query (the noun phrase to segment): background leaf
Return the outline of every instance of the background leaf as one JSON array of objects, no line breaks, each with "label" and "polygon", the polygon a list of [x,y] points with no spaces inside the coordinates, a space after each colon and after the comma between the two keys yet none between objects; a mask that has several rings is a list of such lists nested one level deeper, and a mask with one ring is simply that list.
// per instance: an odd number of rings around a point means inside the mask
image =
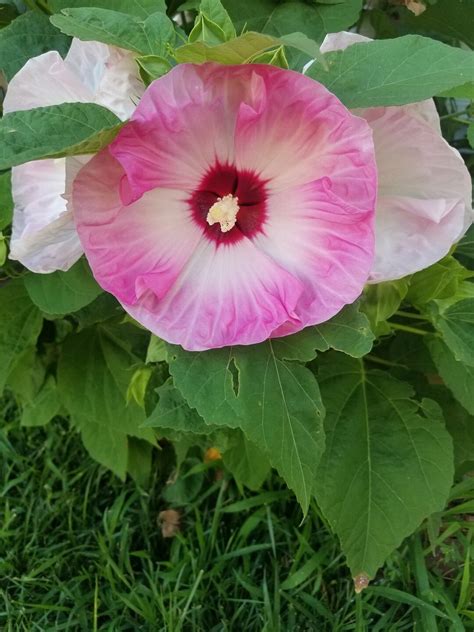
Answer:
[{"label": "background leaf", "polygon": [[48,5],[53,13],[58,13],[66,8],[97,8],[110,9],[113,3],[113,10],[131,15],[141,19],[145,19],[152,14],[159,11],[166,13],[166,5],[165,0],[113,0],[112,4],[110,0],[49,0]]},{"label": "background leaf", "polygon": [[35,344],[41,329],[43,320],[40,312],[31,301],[21,280],[14,280],[0,286],[1,295],[0,310],[0,394],[3,390],[8,376],[17,363],[22,358],[21,354],[30,347]]},{"label": "background leaf", "polygon": [[11,172],[7,172],[0,174],[0,230],[2,230],[8,226],[11,222],[13,213],[13,201],[11,191]]},{"label": "background leaf", "polygon": [[319,377],[323,399],[327,410],[325,426],[327,437],[327,446],[318,468],[315,485],[316,499],[333,529],[338,535],[353,576],[364,574],[371,579],[390,553],[430,514],[444,507],[453,478],[453,457],[451,440],[444,426],[441,410],[435,402],[426,399],[421,405],[412,399],[413,391],[410,386],[381,371],[366,371],[362,362],[333,352],[322,359]]},{"label": "background leaf", "polygon": [[62,104],[9,113],[0,118],[0,169],[4,169],[30,161],[48,157],[59,157],[95,153],[111,142],[118,132],[122,124],[116,115],[104,107],[91,103],[65,103]]},{"label": "background leaf", "polygon": [[474,298],[468,298],[458,301],[452,301],[451,299],[441,300],[434,300],[429,305],[430,312],[433,324],[443,336],[445,343],[454,355],[455,359],[465,363],[470,366],[474,367]]},{"label": "background leaf", "polygon": [[48,274],[29,274],[25,276],[25,286],[31,299],[43,312],[56,315],[74,312],[89,304],[103,291],[93,277],[85,257],[76,262],[68,271],[58,271]]},{"label": "background leaf", "polygon": [[64,33],[86,41],[98,41],[130,50],[143,55],[156,55],[163,56],[166,52],[167,43],[173,43],[175,38],[175,31],[172,21],[162,12],[153,13],[143,20],[135,19],[128,14],[101,8],[79,8],[77,9],[65,9],[61,14],[57,14],[51,17],[51,22]]},{"label": "background leaf", "polygon": [[3,70],[7,80],[11,79],[30,58],[51,50],[57,50],[63,57],[67,52],[71,39],[59,31],[50,23],[46,15],[36,11],[29,11],[15,19],[11,24],[0,30],[0,70]]}]

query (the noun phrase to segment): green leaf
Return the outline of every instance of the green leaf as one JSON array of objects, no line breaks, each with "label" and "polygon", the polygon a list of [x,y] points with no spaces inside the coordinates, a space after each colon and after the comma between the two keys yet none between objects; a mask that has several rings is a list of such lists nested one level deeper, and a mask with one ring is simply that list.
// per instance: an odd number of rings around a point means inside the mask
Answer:
[{"label": "green leaf", "polygon": [[46,15],[36,11],[28,11],[16,19],[0,31],[0,71],[3,70],[8,82],[30,58],[52,50],[57,50],[63,57],[67,52],[71,40],[51,25]]},{"label": "green leaf", "polygon": [[63,32],[86,41],[98,41],[130,50],[143,55],[155,55],[164,56],[167,50],[167,46],[174,43],[175,33],[173,23],[163,12],[155,12],[143,20],[131,17],[125,13],[99,8],[79,8],[77,9],[66,9],[60,14],[55,15],[50,18],[52,23]]},{"label": "green leaf", "polygon": [[18,16],[18,12],[16,6],[11,4],[7,4],[1,3],[0,6],[0,29],[8,25]]},{"label": "green leaf", "polygon": [[195,24],[189,35],[189,42],[194,42],[199,40],[213,44],[221,43],[236,37],[236,32],[233,24],[227,12],[219,0],[202,0],[199,7],[199,13],[196,19]]},{"label": "green leaf", "polygon": [[290,68],[288,62],[285,52],[284,46],[282,45],[275,49],[264,52],[259,54],[252,58],[251,63],[260,64],[267,64],[286,69]]},{"label": "green leaf", "polygon": [[148,386],[153,373],[152,368],[144,366],[137,369],[132,376],[127,391],[126,398],[127,406],[132,400],[142,408],[145,408],[145,399]]},{"label": "green leaf", "polygon": [[455,253],[454,253],[456,257],[464,266],[470,270],[474,269],[474,223],[468,230],[460,242],[456,246]]},{"label": "green leaf", "polygon": [[[88,418],[82,418],[77,424],[80,431],[83,444],[91,457],[99,463],[113,472],[122,480],[125,480],[128,463],[128,439],[127,434],[115,429],[113,426],[95,422]],[[74,418],[74,421],[79,421]]]},{"label": "green leaf", "polygon": [[474,123],[472,123],[468,126],[467,131],[467,138],[469,143],[472,148],[474,148]]},{"label": "green leaf", "polygon": [[319,375],[322,394],[327,410],[325,426],[327,435],[327,448],[321,460],[315,481],[315,493],[317,501],[340,540],[353,576],[364,575],[371,579],[389,554],[430,514],[443,508],[447,499],[453,476],[452,442],[444,426],[440,408],[435,402],[425,399],[421,405],[412,399],[413,391],[410,386],[381,371],[366,372],[362,362],[337,354],[332,354],[323,359]]},{"label": "green leaf", "polygon": [[449,255],[437,263],[421,271],[416,273],[411,277],[410,284],[406,297],[408,301],[415,305],[424,305],[431,300],[438,299],[446,299],[455,295],[459,288],[459,284],[473,274],[464,268],[457,260]]},{"label": "green leaf", "polygon": [[128,442],[128,456],[127,471],[137,484],[143,487],[147,487],[150,479],[152,466],[152,456],[153,446],[149,443],[143,440],[132,437],[129,437]]},{"label": "green leaf", "polygon": [[66,8],[97,8],[110,9],[113,3],[113,10],[127,14],[137,18],[144,19],[156,12],[166,12],[166,5],[165,0],[114,0],[111,4],[111,0],[49,0],[48,5],[53,13],[58,13]]},{"label": "green leaf", "polygon": [[366,286],[361,302],[361,308],[368,318],[372,329],[378,335],[383,335],[391,332],[390,326],[386,321],[396,312],[407,293],[409,285],[409,279],[405,278]]},{"label": "green leaf", "polygon": [[170,378],[167,382],[157,389],[159,400],[154,410],[144,423],[142,427],[168,429],[196,434],[210,434],[215,428],[206,424],[197,411],[191,408],[183,397],[180,391],[174,386],[173,382]]},{"label": "green leaf", "polygon": [[228,11],[237,29],[241,30],[245,27],[250,30],[260,31],[277,37],[296,32],[302,32],[311,39],[321,43],[327,33],[340,31],[349,27],[357,21],[362,7],[362,0],[345,0],[337,4],[316,4],[311,5],[301,1],[278,3],[273,0],[244,0],[237,3],[233,0],[224,0],[223,4]]},{"label": "green leaf", "polygon": [[242,429],[249,440],[265,453],[267,457],[296,495],[305,514],[309,504],[317,464],[324,447],[324,436],[322,430],[322,419],[324,412],[317,383],[311,372],[299,363],[286,360],[300,353],[298,348],[284,346],[278,341],[268,341],[259,345],[221,349],[198,353],[187,352],[178,347],[170,347],[168,355],[171,373],[177,386],[191,407],[195,407],[206,423]]},{"label": "green leaf", "polygon": [[[140,428],[146,416],[144,412],[135,402],[126,403],[126,394],[134,366],[139,361],[130,351],[117,340],[112,330],[101,324],[96,327],[68,337],[64,342],[58,366],[58,388],[62,402],[69,413],[74,424],[91,439],[86,446],[90,452],[93,428],[99,427],[104,436],[115,436],[115,433],[127,434],[153,442],[153,431]],[[105,447],[101,447],[100,451],[102,464],[107,455]],[[123,445],[123,437],[117,436],[113,441]],[[126,460],[121,472],[126,470]],[[114,455],[109,455],[111,461]]]},{"label": "green leaf", "polygon": [[167,361],[167,349],[165,341],[152,334],[149,343],[146,356],[146,363],[161,362]]},{"label": "green leaf", "polygon": [[271,469],[270,463],[264,454],[259,450],[255,444],[247,440],[244,434],[239,431],[234,431],[229,448],[223,454],[223,460],[224,464],[234,477],[238,483],[247,487],[252,490],[257,491],[261,488]]},{"label": "green leaf", "polygon": [[3,234],[1,230],[0,233],[0,268],[3,266],[6,260],[7,256],[7,248],[4,235]]},{"label": "green leaf", "polygon": [[0,175],[0,230],[2,230],[8,226],[12,222],[13,208],[13,202],[11,190],[11,172],[7,172]]},{"label": "green leaf", "polygon": [[9,113],[0,120],[0,169],[4,169],[30,161],[45,158],[55,158],[66,156],[95,153],[110,143],[123,125],[115,114],[104,107],[91,103],[64,103],[62,104]]},{"label": "green leaf", "polygon": [[395,39],[379,40],[354,44],[342,51],[332,52],[325,55],[329,68],[328,72],[319,64],[314,64],[307,70],[307,75],[321,82],[349,108],[358,108],[382,106],[401,105],[423,100],[470,81],[474,81],[474,52],[448,46],[440,42],[416,35],[409,35]]},{"label": "green leaf", "polygon": [[48,424],[59,412],[61,406],[54,378],[50,375],[37,395],[31,402],[27,402],[23,408],[20,421],[21,425],[30,427],[37,426],[42,426]]},{"label": "green leaf", "polygon": [[474,298],[468,298],[453,303],[450,299],[444,300],[435,300],[428,305],[434,326],[443,336],[445,342],[454,356],[456,360],[463,362],[474,368]]},{"label": "green leaf", "polygon": [[67,314],[78,310],[89,304],[103,291],[93,277],[85,257],[76,262],[67,272],[59,271],[48,274],[27,274],[24,279],[25,286],[32,301],[45,313],[57,315]]},{"label": "green leaf", "polygon": [[354,357],[362,357],[370,352],[375,338],[367,318],[363,313],[359,312],[357,303],[347,306],[334,317],[328,321],[314,327],[317,338],[315,348],[320,351],[325,351],[331,348],[345,353]]},{"label": "green leaf", "polygon": [[35,398],[38,394],[45,380],[46,371],[45,367],[38,354],[36,346],[29,346],[19,354],[12,369],[7,377],[6,384],[13,392],[17,401],[24,405],[33,402]]},{"label": "green leaf", "polygon": [[469,82],[459,86],[455,87],[447,91],[441,93],[439,96],[458,99],[467,99],[474,100],[474,82]]},{"label": "green leaf", "polygon": [[163,57],[156,55],[146,55],[135,58],[139,68],[140,77],[147,86],[156,79],[166,74],[172,67],[170,63]]},{"label": "green leaf", "polygon": [[426,336],[424,341],[427,345],[430,351],[432,358],[441,377],[446,385],[451,391],[456,399],[465,407],[468,412],[474,415],[474,367],[463,363],[456,359],[448,346],[440,339],[436,337]]},{"label": "green leaf", "polygon": [[412,13],[408,12],[403,17],[403,24],[411,31],[420,33],[424,33],[429,36],[436,35],[441,36],[445,39],[457,42],[463,42],[471,48],[474,48],[474,30],[472,26],[474,23],[474,2],[463,0],[437,0],[437,2],[428,7],[421,15],[415,17]]},{"label": "green leaf", "polygon": [[275,39],[269,36],[252,32],[246,32],[241,36],[222,44],[215,46],[210,46],[202,42],[196,42],[191,44],[187,44],[176,49],[175,54],[176,58],[179,63],[203,63],[207,61],[213,61],[224,64],[239,64],[248,62],[256,55],[266,50],[275,46]]},{"label": "green leaf", "polygon": [[22,353],[35,344],[41,329],[43,320],[41,314],[37,308],[31,301],[21,280],[6,281],[0,288],[0,394],[3,390],[8,376],[20,359]]},{"label": "green leaf", "polygon": [[454,456],[454,461],[456,469],[458,475],[471,470],[474,466],[474,417],[468,414],[465,409],[453,399],[448,403],[447,401],[443,403],[447,428],[453,440]]}]

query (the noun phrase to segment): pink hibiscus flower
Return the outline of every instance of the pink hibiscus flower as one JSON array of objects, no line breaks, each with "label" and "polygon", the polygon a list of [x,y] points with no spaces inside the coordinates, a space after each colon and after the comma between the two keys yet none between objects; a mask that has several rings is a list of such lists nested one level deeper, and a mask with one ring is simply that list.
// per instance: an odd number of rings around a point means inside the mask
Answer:
[{"label": "pink hibiscus flower", "polygon": [[[376,283],[401,278],[432,265],[446,255],[454,243],[462,237],[473,221],[472,204],[472,185],[470,175],[460,154],[445,141],[441,134],[440,121],[434,102],[431,98],[423,102],[401,106],[358,109],[353,112],[366,119],[372,129],[379,177],[376,217],[376,235],[375,258],[369,281]],[[343,32],[326,36],[321,49],[323,53],[343,49],[355,43],[371,41],[365,37],[354,33]]]},{"label": "pink hibiscus flower", "polygon": [[376,175],[371,130],[364,120],[353,115],[325,88],[301,74],[261,65],[226,66],[181,64],[149,86],[132,117],[109,148],[102,151],[80,171],[73,188],[74,216],[82,245],[98,283],[118,298],[127,312],[158,336],[192,351],[237,344],[254,344],[273,336],[282,336],[328,319],[361,294],[373,261],[373,221],[376,186]]}]

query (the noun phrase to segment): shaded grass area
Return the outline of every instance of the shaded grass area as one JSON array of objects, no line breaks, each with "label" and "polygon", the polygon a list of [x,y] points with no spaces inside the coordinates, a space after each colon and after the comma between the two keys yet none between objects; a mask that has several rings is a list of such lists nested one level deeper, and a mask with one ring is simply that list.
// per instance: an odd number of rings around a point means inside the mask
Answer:
[{"label": "shaded grass area", "polygon": [[[336,538],[329,532],[315,504],[301,526],[301,513],[293,498],[275,476],[260,494],[241,491],[216,465],[205,466],[199,453],[186,461],[174,485],[166,484],[172,468],[172,451],[169,446],[156,454],[151,485],[145,490],[130,480],[123,483],[92,461],[85,452],[78,437],[59,421],[44,429],[21,429],[13,405],[7,401],[0,408],[0,629],[10,632],[55,630],[166,631],[344,631],[461,630],[474,629],[474,613],[470,608],[470,517],[474,504],[474,480],[468,477],[455,488],[450,509],[432,519],[418,534],[406,541],[390,559],[371,587],[356,596]],[[180,508],[181,528],[175,538],[163,539],[158,522],[159,512],[170,507]]]}]

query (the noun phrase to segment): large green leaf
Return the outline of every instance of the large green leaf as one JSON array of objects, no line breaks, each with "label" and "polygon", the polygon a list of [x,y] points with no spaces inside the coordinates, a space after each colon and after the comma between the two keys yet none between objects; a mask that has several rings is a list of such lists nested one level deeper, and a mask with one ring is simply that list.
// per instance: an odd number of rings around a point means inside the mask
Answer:
[{"label": "large green leaf", "polygon": [[127,470],[129,457],[128,448],[128,438],[127,434],[116,429],[111,425],[105,425],[101,423],[97,423],[91,419],[87,418],[82,418],[79,423],[77,419],[73,418],[73,423],[77,424],[84,445],[91,457],[101,464],[108,468],[124,481]]},{"label": "large green leaf", "polygon": [[163,56],[166,52],[167,43],[174,43],[175,33],[173,22],[162,12],[156,12],[144,19],[133,18],[128,14],[101,8],[79,8],[77,9],[66,9],[60,14],[55,15],[50,18],[52,23],[63,32],[83,40],[98,41],[130,50],[145,55],[156,55]]},{"label": "large green leaf", "polygon": [[430,312],[433,324],[443,336],[445,342],[454,356],[456,360],[463,362],[469,366],[474,367],[474,298],[465,298],[465,299],[454,302],[449,299],[432,301],[429,305]]},{"label": "large green leaf", "polygon": [[455,48],[431,39],[415,35],[408,35],[397,39],[380,40],[354,44],[344,50],[325,54],[330,70],[325,70],[321,64],[315,63],[308,69],[307,74],[322,83],[342,101],[348,108],[356,108],[398,105],[424,100],[452,88],[474,80],[474,52]]},{"label": "large green leaf", "polygon": [[[178,347],[170,347],[168,354],[171,373],[177,386],[191,407],[195,408],[207,423],[242,429],[248,439],[264,452],[271,463],[294,491],[304,511],[308,508],[317,463],[324,448],[324,435],[322,429],[323,408],[317,383],[311,372],[299,363],[288,360],[299,356],[300,350],[293,346],[283,345],[278,341],[268,341],[259,345],[221,349],[198,353],[187,352]],[[304,354],[307,354],[307,340],[303,340]]]},{"label": "large green leaf", "polygon": [[431,400],[425,400],[420,404],[412,399],[413,391],[410,386],[381,371],[365,371],[362,360],[354,360],[341,354],[330,354],[323,359],[319,374],[322,395],[327,411],[325,426],[327,437],[327,446],[318,468],[315,485],[316,498],[331,526],[338,535],[354,577],[373,577],[388,555],[430,514],[442,509],[447,499],[453,476],[453,456],[451,439],[445,428],[439,406]]},{"label": "large green leaf", "polygon": [[7,377],[12,370],[22,357],[22,353],[35,344],[42,326],[42,317],[40,312],[31,301],[21,280],[14,280],[0,286],[0,393],[3,391]]},{"label": "large green leaf", "polygon": [[156,390],[159,396],[158,403],[153,411],[143,424],[144,427],[151,427],[159,429],[168,429],[196,434],[210,434],[215,428],[205,423],[195,409],[191,408],[180,392],[174,385],[171,379]]},{"label": "large green leaf", "polygon": [[440,261],[429,267],[414,274],[410,280],[410,285],[406,297],[408,301],[416,305],[423,305],[432,300],[449,298],[456,294],[460,283],[473,274],[467,270],[455,259],[450,255]]},{"label": "large green leaf", "polygon": [[91,103],[65,103],[62,104],[9,113],[0,120],[0,169],[4,169],[36,159],[95,153],[111,142],[118,132],[122,124],[116,115],[104,107]]},{"label": "large green leaf", "polygon": [[406,278],[397,280],[368,285],[365,289],[361,302],[361,309],[368,317],[372,330],[378,335],[390,333],[390,326],[386,321],[396,312],[407,293],[409,285],[409,279]]},{"label": "large green leaf", "polygon": [[474,367],[457,360],[448,346],[439,337],[424,337],[433,360],[440,375],[446,385],[451,391],[456,399],[474,416]]},{"label": "large green leaf", "polygon": [[260,489],[270,471],[271,467],[269,462],[265,455],[258,449],[256,445],[247,439],[241,431],[234,430],[231,438],[229,447],[223,452],[223,461],[234,477],[239,483],[246,486],[251,489],[256,491]]},{"label": "large green leaf", "polygon": [[66,272],[59,271],[48,274],[30,274],[25,277],[25,285],[31,299],[43,312],[56,315],[74,312],[91,303],[102,291],[100,287],[95,280],[85,259],[83,257]]},{"label": "large green leaf", "polygon": [[53,13],[58,13],[66,8],[97,8],[110,9],[113,3],[113,10],[128,14],[141,19],[145,19],[152,14],[159,11],[166,12],[166,5],[165,0],[113,0],[113,2],[110,0],[49,0],[48,5]]},{"label": "large green leaf", "polygon": [[53,417],[59,413],[61,404],[57,390],[56,383],[53,377],[49,376],[45,383],[35,397],[31,402],[26,402],[23,408],[21,418],[21,425],[26,426],[41,426],[50,422]]},{"label": "large green leaf", "polygon": [[0,30],[0,71],[2,70],[9,81],[30,58],[51,50],[57,50],[62,55],[66,55],[71,40],[51,25],[46,15],[36,11],[29,11],[15,19],[11,24]]},{"label": "large green leaf", "polygon": [[[96,328],[87,329],[80,333],[69,336],[63,345],[58,367],[58,388],[63,405],[69,413],[74,424],[83,432],[92,437],[93,428],[99,427],[104,435],[118,433],[126,434],[153,441],[153,431],[140,428],[145,419],[145,412],[134,402],[126,403],[126,394],[133,371],[138,359],[116,339],[113,330],[99,324]],[[106,447],[100,446],[101,454],[105,453]],[[122,444],[122,438],[117,436],[117,442]],[[91,449],[90,440],[87,447]],[[111,461],[114,454],[110,454]]]},{"label": "large green leaf", "polygon": [[0,174],[0,231],[6,227],[11,223],[13,212],[13,202],[11,190],[11,172]]},{"label": "large green leaf", "polygon": [[249,30],[260,31],[277,37],[294,32],[302,32],[311,39],[322,42],[326,33],[339,31],[351,26],[356,22],[362,8],[362,0],[344,0],[336,4],[330,4],[306,3],[298,0],[280,3],[274,0],[244,0],[237,3],[233,0],[224,0],[223,3],[230,15],[237,29],[241,30],[245,27]]}]

